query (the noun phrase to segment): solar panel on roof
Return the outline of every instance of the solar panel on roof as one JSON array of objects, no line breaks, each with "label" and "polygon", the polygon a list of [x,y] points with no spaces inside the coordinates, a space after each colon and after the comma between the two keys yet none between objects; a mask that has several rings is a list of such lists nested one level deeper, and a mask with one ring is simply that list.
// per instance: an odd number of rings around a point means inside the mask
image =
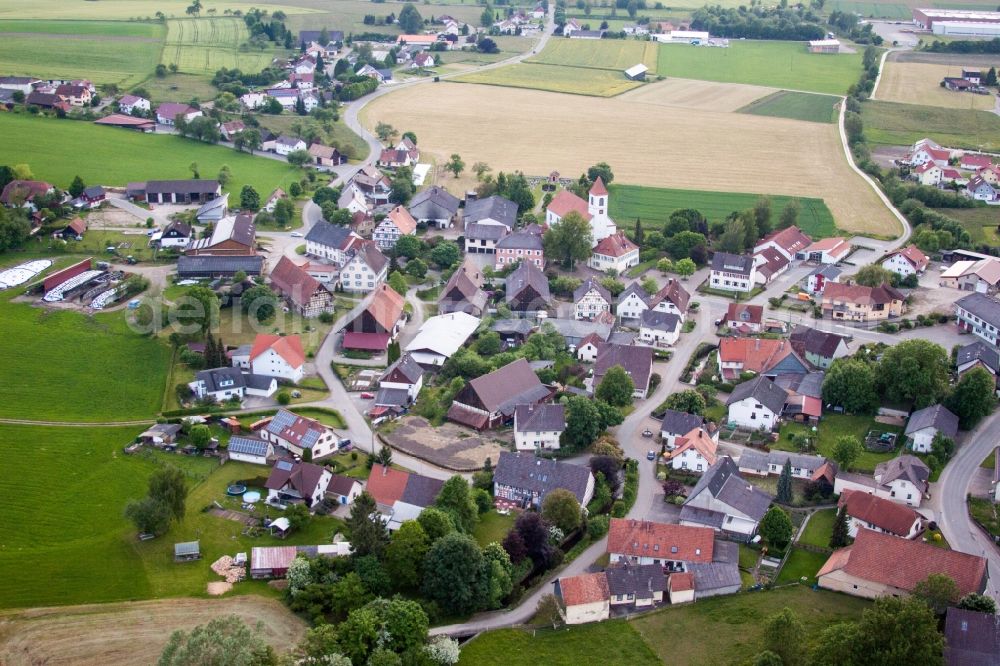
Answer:
[{"label": "solar panel on roof", "polygon": [[293,469],[293,465],[290,461],[281,460],[276,463],[277,468],[283,471],[289,471]]}]

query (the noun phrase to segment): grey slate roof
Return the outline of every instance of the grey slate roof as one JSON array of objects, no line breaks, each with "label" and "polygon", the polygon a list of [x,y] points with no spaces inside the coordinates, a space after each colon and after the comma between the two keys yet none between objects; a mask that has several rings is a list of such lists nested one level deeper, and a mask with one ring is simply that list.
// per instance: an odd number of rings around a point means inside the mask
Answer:
[{"label": "grey slate roof", "polygon": [[[423,376],[424,372],[423,368],[415,361],[410,353],[405,353],[392,364],[391,364],[381,376],[379,381],[388,381],[392,383],[398,382],[398,379],[406,379],[409,383],[414,384]],[[395,373],[402,376],[395,380],[390,377]]]},{"label": "grey slate roof", "polygon": [[604,287],[594,278],[589,278],[573,291],[572,299],[574,303],[578,302],[592,290],[596,291],[610,306],[616,302],[608,290]]},{"label": "grey slate roof", "polygon": [[743,451],[739,460],[739,468],[764,470],[768,470],[768,465],[772,464],[783,466],[786,461],[790,461],[792,468],[807,469],[810,474],[828,461],[821,456],[813,456],[777,450],[766,452],[747,449]]},{"label": "grey slate roof", "polygon": [[905,430],[905,435],[910,435],[926,428],[934,428],[945,437],[954,438],[958,433],[958,417],[942,405],[936,404],[916,411],[911,414]]},{"label": "grey slate roof", "polygon": [[380,388],[374,401],[374,406],[387,407],[404,407],[409,404],[409,395],[407,389],[397,388]]},{"label": "grey slate roof", "polygon": [[995,348],[982,341],[976,341],[959,349],[957,356],[957,365],[961,366],[972,362],[979,361],[989,368],[996,375],[1000,370],[1000,352]]},{"label": "grey slate roof", "polygon": [[491,330],[501,334],[506,333],[511,333],[526,336],[534,329],[534,324],[531,320],[525,319],[501,319],[495,321],[491,326]]},{"label": "grey slate roof", "polygon": [[545,496],[554,489],[562,488],[573,492],[579,502],[583,502],[591,475],[588,468],[567,463],[539,458],[529,453],[516,453],[502,451],[494,473],[494,482],[500,485],[537,493],[540,501],[544,501]]},{"label": "grey slate roof", "polygon": [[198,372],[195,377],[196,381],[204,382],[207,392],[215,392],[221,390],[229,390],[241,388],[245,388],[246,385],[243,374],[239,368],[233,367],[220,367],[222,368],[207,369]]},{"label": "grey slate roof", "polygon": [[409,210],[412,216],[418,220],[429,220],[450,219],[458,212],[460,200],[441,187],[433,186],[415,195],[411,200]]},{"label": "grey slate roof", "polygon": [[738,565],[734,563],[713,563],[703,564],[693,563],[688,566],[690,571],[694,576],[694,586],[696,594],[712,590],[741,587],[742,583],[739,572]]},{"label": "grey slate roof", "polygon": [[544,273],[533,262],[522,262],[515,270],[508,275],[506,282],[506,300],[509,304],[518,297],[525,289],[532,288],[538,294],[537,301],[531,304],[531,309],[545,309],[551,300],[548,281]]},{"label": "grey slate roof", "polygon": [[267,390],[275,379],[274,377],[263,375],[248,373],[244,373],[244,379],[247,388],[258,390]]},{"label": "grey slate roof", "polygon": [[981,293],[972,293],[956,301],[956,305],[961,308],[980,318],[987,323],[996,327],[1000,327],[1000,301]]},{"label": "grey slate roof", "polygon": [[607,323],[593,322],[571,319],[550,318],[545,320],[547,324],[552,325],[555,330],[566,339],[567,344],[575,345],[592,333],[596,333],[602,340],[606,340],[611,333],[612,325]]},{"label": "grey slate roof", "polygon": [[542,240],[540,235],[521,230],[513,233],[501,239],[497,244],[497,249],[515,249],[538,250],[543,250]]},{"label": "grey slate roof", "polygon": [[618,364],[627,372],[636,388],[647,388],[652,371],[653,353],[652,347],[636,346],[605,343],[599,347],[594,369],[594,384],[596,388],[607,371]]},{"label": "grey slate roof", "polygon": [[656,310],[644,310],[640,317],[640,327],[667,332],[677,331],[680,326],[680,317],[673,313],[664,312]]},{"label": "grey slate roof", "polygon": [[253,436],[235,435],[230,438],[228,445],[228,452],[233,453],[265,457],[270,446],[268,442],[258,437]]},{"label": "grey slate roof", "polygon": [[509,229],[503,225],[472,223],[467,223],[465,229],[465,238],[469,239],[498,241],[509,233]]},{"label": "grey slate roof", "polygon": [[727,401],[728,406],[747,398],[752,397],[776,414],[781,414],[788,395],[786,391],[764,376],[759,376],[735,387]]},{"label": "grey slate roof", "polygon": [[812,397],[821,398],[821,390],[823,381],[825,376],[825,372],[810,372],[805,374],[800,374],[786,373],[777,375],[773,380],[776,385],[789,392]]},{"label": "grey slate roof", "polygon": [[623,302],[633,293],[648,306],[650,305],[651,296],[641,286],[638,281],[635,281],[626,286],[626,287],[619,295],[617,301],[619,304]]},{"label": "grey slate roof", "polygon": [[624,563],[610,566],[605,570],[610,595],[634,595],[638,599],[647,599],[652,598],[654,592],[665,592],[667,585],[667,578],[661,565],[656,564],[638,565]]},{"label": "grey slate roof", "polygon": [[714,271],[720,271],[749,276],[753,265],[753,258],[745,255],[739,255],[723,252],[716,252],[712,259],[711,269]]},{"label": "grey slate roof", "polygon": [[797,325],[788,338],[793,347],[799,354],[810,353],[815,354],[823,358],[832,358],[841,342],[845,340],[843,336],[833,333],[819,330],[803,325]]},{"label": "grey slate roof", "polygon": [[673,435],[684,435],[696,428],[701,427],[704,423],[704,418],[701,416],[685,412],[667,409],[664,414],[661,426],[661,432]]},{"label": "grey slate roof", "polygon": [[681,510],[679,518],[681,522],[695,522],[702,525],[720,530],[725,520],[725,514],[720,512],[693,506],[684,505]]},{"label": "grey slate roof", "polygon": [[772,501],[771,496],[748,483],[739,475],[736,463],[728,456],[723,456],[704,473],[690,494],[687,503],[703,492],[708,492],[712,497],[758,521],[763,517]]},{"label": "grey slate roof", "polygon": [[410,473],[401,500],[406,503],[421,507],[427,507],[433,505],[444,483],[442,480],[432,478],[412,473]]},{"label": "grey slate roof", "polygon": [[535,432],[556,431],[561,432],[566,428],[565,411],[565,406],[561,404],[524,404],[515,406],[515,423],[517,432]]},{"label": "grey slate roof", "polygon": [[312,227],[305,237],[307,241],[311,241],[329,247],[343,248],[345,242],[350,235],[351,231],[348,227],[344,227],[332,224],[324,220],[320,220]]},{"label": "grey slate roof", "polygon": [[836,280],[843,272],[843,270],[835,265],[831,264],[826,264],[818,267],[809,273],[807,277],[812,276],[821,276],[828,280]]},{"label": "grey slate roof", "polygon": [[885,462],[877,464],[874,475],[882,485],[887,485],[897,479],[906,479],[915,485],[922,491],[926,490],[930,472],[928,467],[921,459],[909,454],[904,454]]},{"label": "grey slate roof", "polygon": [[177,270],[178,276],[207,276],[227,274],[233,274],[242,271],[250,275],[261,275],[264,260],[262,256],[229,256],[199,255],[191,256],[183,255],[178,257]]},{"label": "grey slate roof", "polygon": [[466,203],[463,219],[467,225],[489,217],[511,228],[515,225],[518,208],[517,204],[499,195],[494,195],[489,197]]}]

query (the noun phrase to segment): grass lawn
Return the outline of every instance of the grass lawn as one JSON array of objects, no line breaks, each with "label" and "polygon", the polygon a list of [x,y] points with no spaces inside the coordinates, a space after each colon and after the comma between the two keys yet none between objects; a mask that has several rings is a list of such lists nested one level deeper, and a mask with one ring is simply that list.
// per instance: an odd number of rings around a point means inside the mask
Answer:
[{"label": "grass lawn", "polygon": [[856,82],[861,72],[862,54],[809,54],[803,42],[763,41],[747,41],[731,40],[729,48],[692,48],[686,45],[665,44],[660,46],[657,71],[660,75],[722,82],[741,83],[840,95],[845,94],[849,86]]},{"label": "grass lawn", "polygon": [[213,99],[219,91],[210,83],[210,79],[206,77],[192,74],[177,73],[168,75],[162,78],[152,77],[142,83],[142,87],[147,91],[153,104],[172,101],[209,100]]},{"label": "grass lawn", "polygon": [[[297,180],[302,171],[285,163],[169,135],[151,135],[115,128],[98,126],[88,122],[42,118],[25,114],[0,114],[0,134],[5,138],[0,144],[0,163],[9,164],[28,163],[36,178],[47,180],[61,188],[68,187],[75,175],[79,175],[88,183],[122,186],[129,182],[151,179],[191,178],[190,164],[195,161],[204,177],[212,177],[224,165],[229,165],[234,177],[225,190],[238,193],[243,185],[252,185],[264,198],[277,187],[287,190],[292,180]],[[66,154],[87,155],[86,160],[66,160]]]},{"label": "grass lawn", "polygon": [[[625,228],[631,228],[636,218],[641,219],[647,232],[651,230],[648,225],[664,224],[675,209],[696,208],[712,222],[723,221],[730,213],[752,207],[763,194],[745,193],[722,193],[615,184],[610,185],[610,214],[614,219],[631,221]],[[771,199],[773,216],[777,217],[790,199],[796,199],[800,205],[798,225],[804,232],[815,238],[833,236],[838,232],[832,215],[822,199],[773,195],[767,195]]]},{"label": "grass lawn", "polygon": [[[66,2],[66,0],[5,0],[0,5],[0,16],[7,18],[76,19],[131,20],[140,16],[152,22],[155,12],[161,11],[168,17],[185,17],[185,8],[191,4],[186,0],[114,0],[110,2]],[[251,5],[269,11],[283,10],[289,14],[298,14],[311,11],[300,7],[279,4],[259,3],[248,3],[242,0],[212,2],[211,7],[221,15],[227,10],[232,11],[238,9],[245,12]]]},{"label": "grass lawn", "polygon": [[482,634],[462,648],[460,664],[480,666],[535,666],[539,664],[577,666],[582,663],[619,664],[627,663],[631,666],[653,666],[662,663],[631,624],[621,619],[554,630],[549,629],[533,632],[515,629],[495,630]]},{"label": "grass lawn", "polygon": [[743,569],[751,570],[755,567],[760,555],[759,551],[749,547],[748,545],[740,543],[739,546],[739,567]]},{"label": "grass lawn", "polygon": [[851,0],[834,0],[825,7],[830,11],[838,11],[855,14],[864,17],[880,17],[898,20],[911,20],[912,16],[910,6],[905,3],[883,2],[876,1],[872,2],[859,2]]},{"label": "grass lawn", "polygon": [[479,516],[479,522],[476,526],[473,532],[473,536],[482,548],[493,542],[501,543],[516,520],[515,516],[511,515],[504,516],[496,512],[496,509]]},{"label": "grass lawn", "polygon": [[[867,432],[872,429],[884,432],[895,432],[902,433],[902,428],[874,422],[871,417],[831,414],[824,417],[817,428],[815,449],[818,454],[829,457],[836,441],[840,436],[848,435],[856,437],[863,443]],[[860,472],[872,472],[877,464],[895,457],[898,452],[878,453],[865,450],[851,469]],[[797,450],[789,440],[789,433],[811,433],[810,427],[800,424],[786,423],[781,427],[779,441],[770,446],[774,449],[793,451]]]},{"label": "grass lawn", "polygon": [[523,53],[536,44],[537,40],[532,38],[509,36],[496,36],[491,37],[500,49],[499,53],[487,54],[474,50],[457,50],[435,53],[436,61],[441,65],[465,65],[469,66],[486,64],[498,61],[519,53]]},{"label": "grass lawn", "polygon": [[997,229],[1000,224],[1000,212],[994,207],[983,206],[974,208],[962,209],[936,209],[936,211],[959,222],[963,228],[970,233],[973,243],[982,243],[994,246],[1000,245],[1000,234],[997,233]]},{"label": "grass lawn", "polygon": [[986,111],[953,109],[878,101],[868,101],[863,104],[862,113],[865,135],[870,143],[888,145],[910,145],[926,136],[943,145],[954,148],[981,149],[987,151],[1000,151],[1000,116]]},{"label": "grass lawn", "polygon": [[0,319],[3,323],[5,361],[0,377],[0,416],[21,419],[90,422],[150,419],[159,411],[171,352],[165,343],[133,333],[129,328],[123,311],[104,313],[88,317],[72,311],[53,311],[23,303],[12,303],[9,299],[15,294],[11,292],[0,297]]},{"label": "grass lawn", "polygon": [[[969,512],[972,517],[986,527],[993,536],[1000,536],[1000,513],[998,513],[997,508],[990,500],[979,498],[969,498],[968,502]],[[929,543],[935,543],[932,539]]]},{"label": "grass lawn", "polygon": [[787,118],[822,123],[834,123],[837,119],[837,108],[840,98],[833,96],[784,91],[780,91],[755,101],[738,111],[747,114]]},{"label": "grass lawn", "polygon": [[[823,629],[836,622],[857,619],[870,602],[849,596],[826,591],[814,591],[801,585],[763,592],[748,593],[704,599],[689,605],[671,608],[636,619],[632,624],[665,664],[710,666],[748,663],[749,659],[760,650],[765,619],[787,607],[794,611],[802,621],[809,641],[814,640]],[[710,646],[706,642],[706,637],[710,637]]]},{"label": "grass lawn", "polygon": [[655,42],[646,42],[634,40],[604,40],[596,41],[553,38],[541,53],[529,58],[527,62],[576,67],[613,70],[623,78],[622,71],[638,63],[644,63],[653,73],[657,69],[657,46]]},{"label": "grass lawn", "polygon": [[71,21],[22,21],[2,20],[0,24],[0,70],[11,75],[30,75],[42,78],[88,78],[97,84],[114,83],[124,86],[135,85],[150,76],[158,61],[165,33],[163,25],[148,23],[125,23],[106,21],[85,22]]},{"label": "grass lawn", "polygon": [[482,72],[473,72],[449,79],[450,81],[542,90],[547,91],[601,97],[611,97],[638,87],[643,84],[625,78],[620,71],[556,65],[521,63]]},{"label": "grass lawn", "polygon": [[[347,127],[344,121],[340,119],[332,125],[331,131],[326,134],[325,138],[329,145],[335,145],[360,159],[366,158],[368,151],[368,146],[362,138]],[[294,135],[293,124],[303,122],[302,117],[295,115],[280,115],[258,114],[257,117],[262,127],[269,129],[277,135],[285,134]]]},{"label": "grass lawn", "polygon": [[836,509],[830,508],[814,512],[811,516],[799,540],[800,543],[811,545],[823,548],[829,547],[830,539],[835,522],[837,513]]},{"label": "grass lawn", "polygon": [[980,466],[987,469],[995,469],[996,465],[996,457],[994,452],[990,452],[987,456],[983,461]]},{"label": "grass lawn", "polygon": [[[782,568],[775,583],[779,585],[784,583],[803,582],[808,585],[816,583],[816,574],[823,565],[829,558],[829,554],[809,551],[793,547],[792,552]],[[803,577],[806,581],[800,581]]]}]

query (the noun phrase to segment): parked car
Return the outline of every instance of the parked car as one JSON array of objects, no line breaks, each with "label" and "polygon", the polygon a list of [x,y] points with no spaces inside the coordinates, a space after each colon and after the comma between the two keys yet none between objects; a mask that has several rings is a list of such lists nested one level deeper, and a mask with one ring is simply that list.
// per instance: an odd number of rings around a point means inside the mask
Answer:
[{"label": "parked car", "polygon": [[362,392],[359,396],[363,399],[374,399],[375,397],[374,393],[368,392]]},{"label": "parked car", "polygon": [[642,432],[642,436],[647,438],[651,438],[653,436],[653,432],[649,429],[647,428]]},{"label": "parked car", "polygon": [[290,237],[299,238],[303,236],[303,234],[302,233],[295,231],[294,231],[290,233]]},{"label": "parked car", "polygon": [[352,442],[349,438],[344,438],[338,441],[338,448],[341,449],[347,448],[352,446]]},{"label": "parked car", "polygon": [[653,461],[656,458],[656,454],[654,450],[649,450],[647,453],[647,460]]}]

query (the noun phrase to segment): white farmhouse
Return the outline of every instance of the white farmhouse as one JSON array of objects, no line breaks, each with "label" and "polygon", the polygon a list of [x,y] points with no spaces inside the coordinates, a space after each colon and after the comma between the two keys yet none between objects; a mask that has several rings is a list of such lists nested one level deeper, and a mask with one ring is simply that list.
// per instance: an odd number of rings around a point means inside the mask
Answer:
[{"label": "white farmhouse", "polygon": [[305,356],[300,337],[296,335],[283,336],[266,334],[257,334],[253,345],[244,345],[233,352],[231,358],[233,366],[249,370],[254,374],[274,377],[296,383],[302,379],[304,372]]},{"label": "white farmhouse", "polygon": [[911,244],[905,248],[896,251],[890,254],[882,263],[882,267],[903,277],[923,273],[929,264],[929,258],[920,250],[916,246]]},{"label": "white farmhouse", "polygon": [[744,292],[749,292],[753,290],[756,282],[756,264],[753,257],[722,252],[716,252],[713,256],[709,283],[712,288],[729,291]]},{"label": "white farmhouse", "polygon": [[728,422],[745,428],[771,430],[778,422],[782,413],[788,393],[765,376],[759,376],[736,386],[727,401]]},{"label": "white farmhouse", "polygon": [[514,420],[515,446],[518,451],[555,450],[560,449],[560,437],[566,426],[565,413],[565,406],[560,404],[523,404],[515,407]]},{"label": "white farmhouse", "polygon": [[589,278],[573,291],[574,313],[574,319],[592,321],[598,319],[602,314],[611,312],[614,299],[605,287],[593,278]]},{"label": "white farmhouse", "polygon": [[934,437],[939,434],[950,439],[954,440],[958,432],[958,417],[940,403],[912,412],[904,434],[910,439],[910,446],[915,452],[924,453],[931,453]]}]

